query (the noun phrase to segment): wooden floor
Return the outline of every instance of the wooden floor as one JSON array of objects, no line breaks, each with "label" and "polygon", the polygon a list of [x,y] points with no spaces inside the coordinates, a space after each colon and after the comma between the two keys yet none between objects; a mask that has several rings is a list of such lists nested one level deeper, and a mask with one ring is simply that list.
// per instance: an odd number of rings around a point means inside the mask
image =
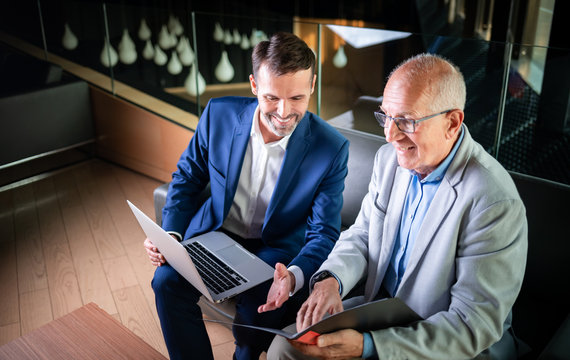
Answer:
[{"label": "wooden floor", "polygon": [[[87,303],[94,302],[161,353],[168,356],[161,332],[150,285],[154,269],[150,263],[142,246],[144,235],[126,203],[127,198],[154,219],[152,192],[160,183],[150,178],[101,160],[91,160],[66,169],[36,182],[0,192],[0,346]],[[231,359],[234,348],[231,331],[220,324],[207,323],[215,359]]]}]

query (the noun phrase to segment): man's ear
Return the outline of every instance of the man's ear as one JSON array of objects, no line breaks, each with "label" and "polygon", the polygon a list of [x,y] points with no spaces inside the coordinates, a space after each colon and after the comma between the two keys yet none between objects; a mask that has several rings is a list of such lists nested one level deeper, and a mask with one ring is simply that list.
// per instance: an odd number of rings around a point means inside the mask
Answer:
[{"label": "man's ear", "polygon": [[454,109],[447,113],[448,120],[449,119],[447,131],[446,136],[449,140],[455,137],[459,131],[463,122],[464,118],[464,113],[462,110],[458,109]]},{"label": "man's ear", "polygon": [[257,96],[257,87],[253,74],[250,74],[249,77],[250,84],[251,86],[251,90],[253,94],[253,95]]}]

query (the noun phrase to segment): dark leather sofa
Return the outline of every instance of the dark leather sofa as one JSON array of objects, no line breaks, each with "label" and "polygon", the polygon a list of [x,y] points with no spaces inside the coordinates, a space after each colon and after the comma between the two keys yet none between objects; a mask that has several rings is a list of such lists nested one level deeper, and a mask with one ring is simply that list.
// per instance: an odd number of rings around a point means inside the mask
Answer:
[{"label": "dark leather sofa", "polygon": [[[528,359],[570,359],[570,319],[568,315],[568,278],[570,266],[570,236],[565,228],[565,222],[569,221],[570,187],[545,180],[517,173],[510,173],[526,206],[529,226],[529,248],[526,272],[521,292],[513,310],[513,327],[516,334],[531,348],[521,358]],[[349,227],[354,221],[360,208],[360,204],[367,190],[376,150],[386,142],[383,137],[343,128],[337,128],[350,142],[348,168],[348,175],[345,181],[344,202],[341,214],[343,227]],[[234,312],[232,301],[216,305],[202,299],[200,304],[202,309],[208,316],[224,320],[232,320]],[[155,210],[157,222],[161,223],[161,210],[164,205],[168,184],[163,184],[154,191]]]}]

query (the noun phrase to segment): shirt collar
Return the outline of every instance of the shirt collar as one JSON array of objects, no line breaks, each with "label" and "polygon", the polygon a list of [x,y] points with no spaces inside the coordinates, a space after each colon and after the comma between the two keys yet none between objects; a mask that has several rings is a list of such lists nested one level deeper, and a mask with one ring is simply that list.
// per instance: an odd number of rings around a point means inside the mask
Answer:
[{"label": "shirt collar", "polygon": [[253,116],[252,127],[250,132],[250,136],[258,139],[263,144],[269,147],[280,146],[284,150],[286,150],[291,134],[288,135],[277,141],[272,142],[265,144],[261,132],[259,125],[259,121],[261,121],[260,117],[261,115],[260,110],[258,105],[255,111]]},{"label": "shirt collar", "polygon": [[[459,147],[463,139],[464,135],[463,127],[459,130],[461,131],[460,135],[457,141],[453,147],[451,151],[441,164],[432,172],[425,177],[425,178],[421,180],[421,183],[432,182],[437,182],[441,181],[456,154]],[[411,171],[414,175],[418,175],[414,170]]]}]

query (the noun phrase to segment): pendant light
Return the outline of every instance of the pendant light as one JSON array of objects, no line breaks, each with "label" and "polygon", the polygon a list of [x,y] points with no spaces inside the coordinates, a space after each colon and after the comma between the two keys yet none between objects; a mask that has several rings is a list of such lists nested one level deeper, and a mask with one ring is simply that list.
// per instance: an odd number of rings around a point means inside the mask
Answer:
[{"label": "pendant light", "polygon": [[250,45],[253,49],[257,44],[258,42],[257,39],[257,29],[255,28],[253,28],[251,32],[250,38],[249,39]]},{"label": "pendant light", "polygon": [[65,23],[64,28],[64,33],[62,39],[62,46],[67,50],[74,50],[78,45],[78,40],[74,33],[71,30],[68,24],[69,23]]},{"label": "pendant light", "polygon": [[167,50],[173,47],[174,45],[172,42],[172,38],[170,33],[169,33],[166,25],[163,25],[159,33],[158,40],[158,44],[162,49]]},{"label": "pendant light", "polygon": [[343,45],[339,45],[339,47],[336,53],[333,58],[333,65],[338,68],[342,68],[346,66],[347,64],[347,57],[344,50],[344,46]]},{"label": "pendant light", "polygon": [[155,45],[154,52],[154,63],[159,66],[161,66],[165,65],[168,60],[168,59],[166,55],[159,45]]},{"label": "pendant light", "polygon": [[233,30],[233,44],[237,44],[236,45],[240,44],[241,40],[241,37],[237,29],[235,27]]},{"label": "pendant light", "polygon": [[230,82],[233,78],[235,73],[234,69],[229,60],[228,55],[226,50],[222,51],[220,60],[215,69],[215,75],[217,79],[221,82]]},{"label": "pendant light", "polygon": [[[189,74],[185,81],[184,86],[186,90],[191,96],[195,96],[203,94],[205,90],[206,84],[204,79],[200,73],[196,69],[196,65],[192,64]],[[198,81],[196,81],[196,76],[197,78]]]},{"label": "pendant light", "polygon": [[170,60],[167,66],[167,70],[170,74],[174,75],[178,75],[182,70],[182,65],[175,50],[173,50],[172,53]]},{"label": "pendant light", "polygon": [[183,35],[179,38],[178,43],[176,46],[176,51],[180,54],[183,50],[185,46],[185,41],[186,37],[187,36]]},{"label": "pendant light", "polygon": [[183,34],[184,30],[184,29],[178,17],[175,17],[174,28],[174,29],[175,30],[171,31],[174,35],[179,36]]},{"label": "pendant light", "polygon": [[240,47],[242,50],[246,50],[249,49],[250,45],[249,39],[247,35],[243,34],[241,40]]},{"label": "pendant light", "polygon": [[214,40],[218,42],[222,42],[224,39],[224,32],[219,22],[215,22],[215,27],[213,35]]},{"label": "pendant light", "polygon": [[154,48],[150,40],[146,40],[146,43],[142,53],[143,58],[146,60],[152,60],[154,57]]},{"label": "pendant light", "polygon": [[178,17],[176,17],[171,14],[168,21],[167,26],[170,33],[176,35],[174,36],[179,36],[183,34],[184,29],[179,20]]},{"label": "pendant light", "polygon": [[134,63],[137,58],[137,54],[135,44],[130,37],[127,29],[124,28],[122,38],[118,46],[119,54],[119,58],[121,62],[128,65]]},{"label": "pendant light", "polygon": [[151,35],[151,31],[146,22],[145,18],[142,18],[141,21],[138,32],[138,36],[140,40],[145,41],[150,39]]},{"label": "pendant light", "polygon": [[181,62],[184,66],[189,66],[193,63],[195,56],[193,51],[190,45],[188,38],[184,37],[183,41],[180,42],[183,44],[182,49],[179,53],[179,58]]},{"label": "pendant light", "polygon": [[224,39],[223,41],[225,45],[231,45],[233,42],[233,37],[229,29],[226,29],[224,33]]},{"label": "pendant light", "polygon": [[107,40],[105,40],[104,45],[104,46],[101,53],[100,58],[101,63],[106,67],[113,67],[117,64],[118,60],[118,55],[114,48],[113,48]]}]

